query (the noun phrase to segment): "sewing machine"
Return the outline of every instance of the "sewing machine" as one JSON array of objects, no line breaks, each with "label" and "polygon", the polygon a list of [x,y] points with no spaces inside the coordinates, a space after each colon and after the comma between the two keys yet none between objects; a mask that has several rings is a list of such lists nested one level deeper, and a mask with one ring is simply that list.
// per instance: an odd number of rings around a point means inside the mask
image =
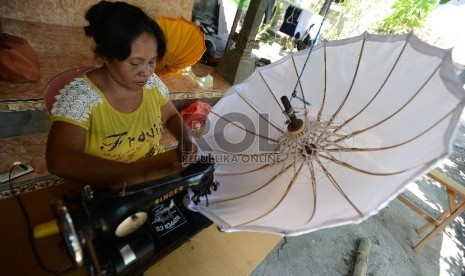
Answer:
[{"label": "sewing machine", "polygon": [[188,210],[182,202],[187,189],[191,189],[194,194],[191,199],[195,203],[216,189],[218,184],[213,179],[214,164],[212,158],[206,158],[190,165],[181,173],[158,180],[129,187],[121,191],[93,191],[90,186],[86,186],[83,193],[67,196],[60,200],[56,200],[51,204],[58,226],[69,256],[75,267],[86,267],[92,275],[133,275],[142,272],[155,262],[181,244],[188,238],[212,223],[198,213]]}]

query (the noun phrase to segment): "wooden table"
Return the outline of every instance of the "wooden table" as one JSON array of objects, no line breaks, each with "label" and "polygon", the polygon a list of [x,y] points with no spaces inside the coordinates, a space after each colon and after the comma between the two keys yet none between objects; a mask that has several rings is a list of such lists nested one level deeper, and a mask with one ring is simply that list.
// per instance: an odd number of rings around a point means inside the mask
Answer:
[{"label": "wooden table", "polygon": [[437,216],[433,217],[428,213],[402,195],[399,196],[398,199],[420,215],[427,221],[426,224],[421,227],[417,230],[418,233],[422,233],[431,228],[433,229],[419,242],[413,246],[413,250],[416,251],[425,245],[435,237],[438,235],[465,210],[465,186],[458,183],[446,175],[444,172],[435,169],[426,175],[430,178],[436,181],[445,187],[446,189],[448,200],[448,208]]},{"label": "wooden table", "polygon": [[158,275],[188,275],[192,274],[205,276],[228,275],[249,275],[264,259],[273,248],[278,244],[282,237],[277,235],[247,232],[223,233],[218,231],[215,224],[205,229],[164,258],[148,269],[144,274],[145,276]]}]

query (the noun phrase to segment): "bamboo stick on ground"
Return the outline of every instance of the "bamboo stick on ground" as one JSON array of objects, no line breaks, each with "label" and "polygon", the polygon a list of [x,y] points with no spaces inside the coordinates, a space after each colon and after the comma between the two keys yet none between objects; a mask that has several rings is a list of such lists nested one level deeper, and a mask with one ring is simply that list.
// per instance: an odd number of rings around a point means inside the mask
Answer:
[{"label": "bamboo stick on ground", "polygon": [[360,239],[355,267],[354,269],[353,276],[365,276],[367,272],[368,262],[368,257],[371,247],[371,240],[365,237]]}]

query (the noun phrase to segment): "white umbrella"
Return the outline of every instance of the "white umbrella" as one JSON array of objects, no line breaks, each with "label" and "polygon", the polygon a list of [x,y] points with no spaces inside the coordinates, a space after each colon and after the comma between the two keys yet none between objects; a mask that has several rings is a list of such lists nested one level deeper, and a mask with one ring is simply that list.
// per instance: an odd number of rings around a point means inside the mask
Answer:
[{"label": "white umbrella", "polygon": [[[360,36],[338,41],[322,42],[308,55],[309,49],[291,55],[267,66],[259,68],[245,81],[232,87],[210,112],[202,138],[197,140],[201,153],[211,153],[216,160],[215,177],[220,187],[198,206],[199,211],[214,222],[224,231],[254,231],[278,233],[284,235],[297,235],[325,228],[359,222],[376,213],[402,192],[406,184],[423,174],[448,154],[450,142],[465,103],[465,93],[454,72],[450,50],[444,50],[425,44],[413,35],[381,36],[366,33]],[[283,106],[284,96],[291,98],[290,104]]]}]

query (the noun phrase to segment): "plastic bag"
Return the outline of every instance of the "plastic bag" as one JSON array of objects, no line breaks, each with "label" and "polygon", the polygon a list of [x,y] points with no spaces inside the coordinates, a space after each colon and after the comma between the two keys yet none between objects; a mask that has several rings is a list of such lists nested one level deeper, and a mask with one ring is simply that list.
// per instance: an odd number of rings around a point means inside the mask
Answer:
[{"label": "plastic bag", "polygon": [[205,125],[206,120],[207,116],[211,109],[211,105],[207,103],[200,101],[196,101],[189,105],[180,112],[185,124],[189,126],[192,130],[194,134],[199,134]]}]

